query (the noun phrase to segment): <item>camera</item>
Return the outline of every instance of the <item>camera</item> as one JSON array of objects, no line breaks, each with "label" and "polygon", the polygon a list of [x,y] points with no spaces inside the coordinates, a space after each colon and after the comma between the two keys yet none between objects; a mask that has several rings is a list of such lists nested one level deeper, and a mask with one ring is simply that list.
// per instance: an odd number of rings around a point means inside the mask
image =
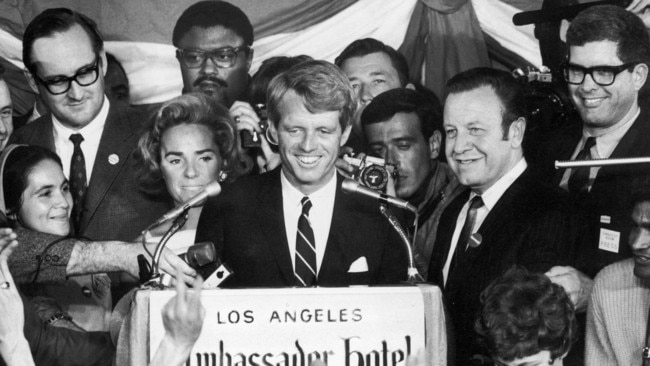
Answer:
[{"label": "camera", "polygon": [[253,106],[253,108],[260,119],[259,126],[262,131],[261,135],[255,131],[252,133],[246,130],[241,131],[241,139],[243,148],[259,148],[261,145],[261,138],[264,138],[266,131],[268,127],[268,117],[266,107],[266,105],[262,103],[258,103]]},{"label": "camera", "polygon": [[352,178],[365,186],[374,190],[383,191],[387,184],[389,175],[394,173],[394,167],[390,164],[386,164],[384,159],[369,156],[355,157],[348,155],[344,155],[343,159],[354,167]]}]

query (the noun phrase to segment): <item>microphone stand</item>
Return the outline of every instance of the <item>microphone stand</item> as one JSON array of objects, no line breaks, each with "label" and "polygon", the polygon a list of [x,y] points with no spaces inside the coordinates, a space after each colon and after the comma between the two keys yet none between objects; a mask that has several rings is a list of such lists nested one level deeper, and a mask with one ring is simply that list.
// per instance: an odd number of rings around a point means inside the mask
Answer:
[{"label": "microphone stand", "polygon": [[[161,274],[159,270],[159,264],[162,251],[165,248],[168,241],[175,233],[183,227],[188,219],[190,207],[186,207],[178,217],[176,218],[171,226],[163,236],[157,245],[152,260],[152,272],[151,279],[144,285],[153,287],[162,288],[169,286],[171,282],[171,278],[165,274]],[[144,231],[148,232],[150,228]],[[145,240],[143,232],[143,241]]]},{"label": "microphone stand", "polygon": [[[407,271],[408,275],[407,282],[412,285],[425,282],[421,275],[419,273],[414,263],[414,258],[411,245],[406,234],[404,230],[401,226],[399,222],[395,217],[390,211],[385,204],[381,204],[380,209],[381,213],[385,216],[398,234],[402,240],[407,250],[408,258],[408,267]],[[415,216],[415,221],[416,229],[417,231],[418,214],[416,211]]]}]

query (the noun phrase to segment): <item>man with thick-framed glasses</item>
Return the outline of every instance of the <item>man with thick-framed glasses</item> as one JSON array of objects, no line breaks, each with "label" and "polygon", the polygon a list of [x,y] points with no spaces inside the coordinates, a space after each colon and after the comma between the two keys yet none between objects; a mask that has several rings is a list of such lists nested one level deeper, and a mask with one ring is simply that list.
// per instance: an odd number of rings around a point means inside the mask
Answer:
[{"label": "man with thick-framed glasses", "polygon": [[[250,77],[248,73],[253,59],[252,45],[254,40],[253,28],[246,14],[236,6],[224,1],[199,1],[189,7],[181,14],[174,27],[172,42],[176,49],[176,57],[179,62],[183,81],[183,93],[198,92],[206,94],[228,108],[238,131],[256,132],[259,137],[264,133],[259,126],[260,118],[250,104],[246,101]],[[263,166],[272,159],[272,151],[266,140],[262,138],[262,159],[258,159],[258,165]],[[251,150],[248,155],[257,155],[259,151]]]},{"label": "man with thick-framed glasses", "polygon": [[135,239],[143,229],[169,209],[167,204],[154,200],[139,191],[131,152],[137,144],[141,127],[147,120],[139,113],[110,102],[105,93],[105,77],[107,70],[107,60],[102,38],[93,20],[80,13],[64,8],[43,10],[26,28],[23,39],[23,58],[26,69],[25,74],[33,90],[38,93],[50,112],[16,131],[11,138],[11,142],[43,146],[55,151],[61,158],[65,174],[70,179],[74,199],[73,224],[77,235],[96,240],[114,240],[129,241]]},{"label": "man with thick-framed glasses", "polygon": [[635,176],[650,173],[649,165],[627,165],[577,168],[552,171],[553,160],[585,160],[650,156],[650,105],[639,99],[640,92],[647,80],[650,61],[650,42],[647,30],[642,20],[632,12],[618,6],[593,6],[579,14],[571,23],[566,35],[568,50],[567,60],[562,67],[562,74],[568,86],[569,95],[582,121],[574,127],[562,128],[549,140],[546,167],[549,178],[553,179],[553,183],[570,192],[580,208],[586,221],[586,229],[584,245],[575,262],[576,267],[554,267],[547,274],[552,280],[565,288],[574,302],[582,320],[593,282],[592,278],[606,265],[631,256],[630,249],[626,244],[631,228],[627,206],[630,195],[630,184]]}]

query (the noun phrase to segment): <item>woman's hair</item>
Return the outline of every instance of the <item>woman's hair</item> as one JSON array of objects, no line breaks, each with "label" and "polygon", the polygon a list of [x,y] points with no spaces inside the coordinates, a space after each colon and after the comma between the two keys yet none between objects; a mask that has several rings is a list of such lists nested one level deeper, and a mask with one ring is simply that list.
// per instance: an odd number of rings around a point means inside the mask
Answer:
[{"label": "woman's hair", "polygon": [[188,93],[175,98],[163,104],[153,117],[149,127],[144,132],[140,139],[135,154],[137,165],[137,172],[141,191],[151,195],[161,196],[168,195],[160,167],[161,158],[160,153],[160,145],[162,137],[167,130],[173,127],[184,124],[191,125],[195,124],[205,126],[211,131],[213,139],[218,148],[222,163],[222,169],[228,176],[227,181],[231,181],[249,172],[252,166],[252,161],[241,150],[237,133],[228,111],[225,107],[212,101],[207,96],[197,93]]},{"label": "woman's hair", "polygon": [[0,173],[2,177],[2,184],[4,195],[4,202],[5,206],[0,209],[6,209],[6,214],[9,216],[17,214],[23,203],[22,196],[29,184],[29,176],[40,162],[50,160],[62,167],[61,161],[57,154],[46,148],[38,146],[18,145],[10,145],[5,148],[0,163],[2,170]]}]

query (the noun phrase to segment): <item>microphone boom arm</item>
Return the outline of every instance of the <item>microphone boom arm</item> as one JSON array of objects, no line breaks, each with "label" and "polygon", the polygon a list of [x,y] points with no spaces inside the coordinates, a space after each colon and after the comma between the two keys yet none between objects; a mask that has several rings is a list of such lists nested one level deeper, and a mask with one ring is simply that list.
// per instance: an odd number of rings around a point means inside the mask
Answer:
[{"label": "microphone boom arm", "polygon": [[[407,272],[408,274],[407,283],[412,284],[424,282],[424,280],[418,271],[414,263],[414,258],[411,245],[406,234],[404,230],[401,226],[399,222],[395,217],[389,210],[385,204],[381,204],[380,209],[381,213],[386,217],[392,226],[398,234],[402,240],[407,250],[408,258],[408,268]],[[418,218],[417,212],[415,221],[417,222]]]}]

